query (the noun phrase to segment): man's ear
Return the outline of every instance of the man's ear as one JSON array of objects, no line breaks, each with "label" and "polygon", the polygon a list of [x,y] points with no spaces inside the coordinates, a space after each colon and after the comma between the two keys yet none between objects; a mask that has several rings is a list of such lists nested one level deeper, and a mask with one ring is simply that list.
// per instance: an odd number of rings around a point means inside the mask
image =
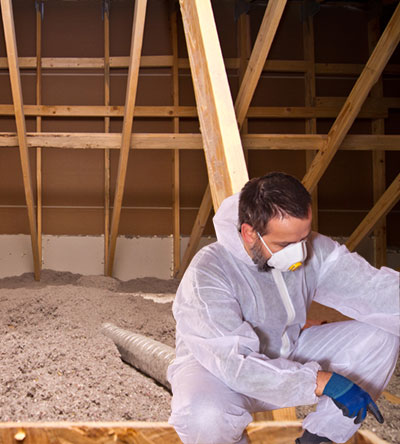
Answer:
[{"label": "man's ear", "polygon": [[254,242],[257,238],[257,234],[253,227],[246,223],[241,224],[241,234],[244,242],[248,245],[253,245]]}]

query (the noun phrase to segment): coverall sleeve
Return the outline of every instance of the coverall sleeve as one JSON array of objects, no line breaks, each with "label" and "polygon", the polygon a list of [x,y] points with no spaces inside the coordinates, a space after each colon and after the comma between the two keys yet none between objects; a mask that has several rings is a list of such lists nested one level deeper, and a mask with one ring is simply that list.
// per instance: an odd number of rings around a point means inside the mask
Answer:
[{"label": "coverall sleeve", "polygon": [[315,361],[303,364],[282,358],[270,359],[259,351],[259,339],[251,325],[243,319],[241,307],[235,296],[235,290],[218,265],[210,263],[206,268],[193,263],[186,272],[179,289],[174,305],[174,315],[177,322],[177,337],[184,342],[185,346],[201,365],[235,391],[271,404],[278,407],[312,404],[318,402],[315,394],[316,382],[316,374],[320,367]]},{"label": "coverall sleeve", "polygon": [[331,307],[352,318],[379,328],[394,335],[399,336],[400,332],[400,306],[399,273],[392,269],[385,267],[378,269],[372,266],[363,258],[356,253],[351,253],[345,245],[340,245],[328,238],[321,237],[318,248],[316,252],[319,257],[320,265],[314,300],[321,304]]}]

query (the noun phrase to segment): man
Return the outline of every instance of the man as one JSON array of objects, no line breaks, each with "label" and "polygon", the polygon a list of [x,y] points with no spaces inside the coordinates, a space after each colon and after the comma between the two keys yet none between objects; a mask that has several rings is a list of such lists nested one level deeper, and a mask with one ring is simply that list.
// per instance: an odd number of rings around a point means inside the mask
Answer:
[{"label": "man", "polygon": [[[295,441],[299,444],[314,444],[346,441],[354,434],[369,409],[380,422],[384,420],[371,398],[376,399],[387,385],[396,364],[399,345],[399,273],[387,268],[375,269],[363,259],[327,237],[311,232],[311,197],[297,179],[282,173],[272,173],[248,182],[239,194],[226,198],[214,218],[217,242],[204,248],[196,255],[181,281],[173,307],[176,323],[176,358],[168,372],[173,391],[171,422],[184,443],[247,443],[244,430],[252,419],[251,412],[317,403],[317,409],[303,420],[304,434]],[[356,320],[313,327],[302,331],[308,308],[313,300],[337,310]]]}]

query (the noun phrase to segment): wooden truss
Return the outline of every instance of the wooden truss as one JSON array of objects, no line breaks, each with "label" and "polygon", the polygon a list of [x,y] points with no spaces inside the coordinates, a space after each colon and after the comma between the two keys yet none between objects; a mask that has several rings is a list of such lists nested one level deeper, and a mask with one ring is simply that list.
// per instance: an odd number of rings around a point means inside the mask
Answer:
[{"label": "wooden truss", "polygon": [[[0,133],[0,147],[19,147],[32,244],[35,278],[39,280],[41,263],[41,148],[104,149],[105,181],[105,274],[112,275],[129,153],[131,149],[169,149],[173,157],[174,273],[181,276],[195,252],[212,208],[217,209],[224,198],[240,189],[248,179],[245,158],[246,150],[302,150],[306,152],[308,169],[302,183],[315,194],[318,182],[328,167],[337,150],[371,150],[374,154],[374,207],[350,238],[348,245],[351,250],[376,226],[376,266],[385,263],[385,232],[384,217],[399,199],[399,176],[385,192],[385,169],[382,160],[386,150],[400,150],[400,136],[384,136],[383,121],[391,107],[400,108],[400,100],[396,98],[383,98],[380,77],[383,71],[400,74],[400,66],[387,64],[400,39],[400,4],[396,9],[382,36],[378,39],[377,24],[371,21],[369,29],[370,58],[365,66],[357,64],[317,64],[314,59],[314,39],[312,18],[306,21],[303,28],[305,55],[304,61],[268,60],[268,55],[287,1],[269,0],[254,47],[248,59],[246,52],[246,22],[240,19],[242,52],[239,58],[223,60],[217,34],[210,0],[179,0],[189,56],[189,60],[178,58],[177,21],[176,12],[171,13],[172,56],[142,57],[141,52],[147,0],[136,0],[135,5],[130,57],[111,57],[109,47],[109,17],[106,9],[104,24],[104,58],[41,58],[41,19],[37,12],[37,57],[18,58],[15,37],[11,0],[0,0],[8,58],[0,58],[0,68],[9,68],[14,105],[0,105],[0,115],[15,115],[18,134]],[[104,106],[46,106],[41,103],[41,68],[104,68]],[[186,149],[204,149],[210,185],[204,194],[187,249],[180,264],[179,151]],[[304,73],[306,94],[304,107],[250,107],[253,95],[262,71]],[[135,106],[139,67],[170,67],[173,75],[173,106]],[[45,116],[99,116],[104,118],[104,133],[41,133],[41,118]],[[306,119],[306,134],[291,135],[273,134],[246,134],[246,119],[255,117],[299,119]],[[316,97],[314,76],[327,73],[360,75],[348,98]],[[168,117],[173,119],[175,132],[167,134],[132,134],[133,116]],[[125,106],[110,106],[110,68],[129,67]],[[21,92],[20,69],[37,68],[37,96],[35,105],[23,105]],[[191,67],[197,107],[179,106],[179,70]],[[110,149],[120,150],[117,180],[112,215],[110,215]],[[373,135],[346,135],[356,117],[373,119]],[[239,69],[242,82],[234,105],[230,95],[225,68]],[[198,117],[201,125],[201,134],[179,134],[179,118]],[[37,148],[37,211],[36,215],[28,153],[30,147]],[[316,134],[316,118],[337,118],[327,136]],[[122,134],[110,133],[110,117],[123,117]],[[36,116],[36,133],[25,133],[25,115]]]}]

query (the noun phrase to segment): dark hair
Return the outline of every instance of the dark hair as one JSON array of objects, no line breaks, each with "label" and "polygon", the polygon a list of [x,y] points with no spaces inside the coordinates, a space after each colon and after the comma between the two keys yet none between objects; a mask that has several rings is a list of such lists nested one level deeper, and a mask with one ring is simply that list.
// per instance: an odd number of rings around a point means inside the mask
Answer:
[{"label": "dark hair", "polygon": [[269,220],[277,216],[284,217],[288,215],[294,217],[301,219],[307,218],[311,202],[311,197],[309,193],[297,178],[284,173],[278,172],[273,172],[261,177],[252,179],[245,184],[240,193],[239,208],[239,224],[247,223],[262,235],[266,234]]}]

